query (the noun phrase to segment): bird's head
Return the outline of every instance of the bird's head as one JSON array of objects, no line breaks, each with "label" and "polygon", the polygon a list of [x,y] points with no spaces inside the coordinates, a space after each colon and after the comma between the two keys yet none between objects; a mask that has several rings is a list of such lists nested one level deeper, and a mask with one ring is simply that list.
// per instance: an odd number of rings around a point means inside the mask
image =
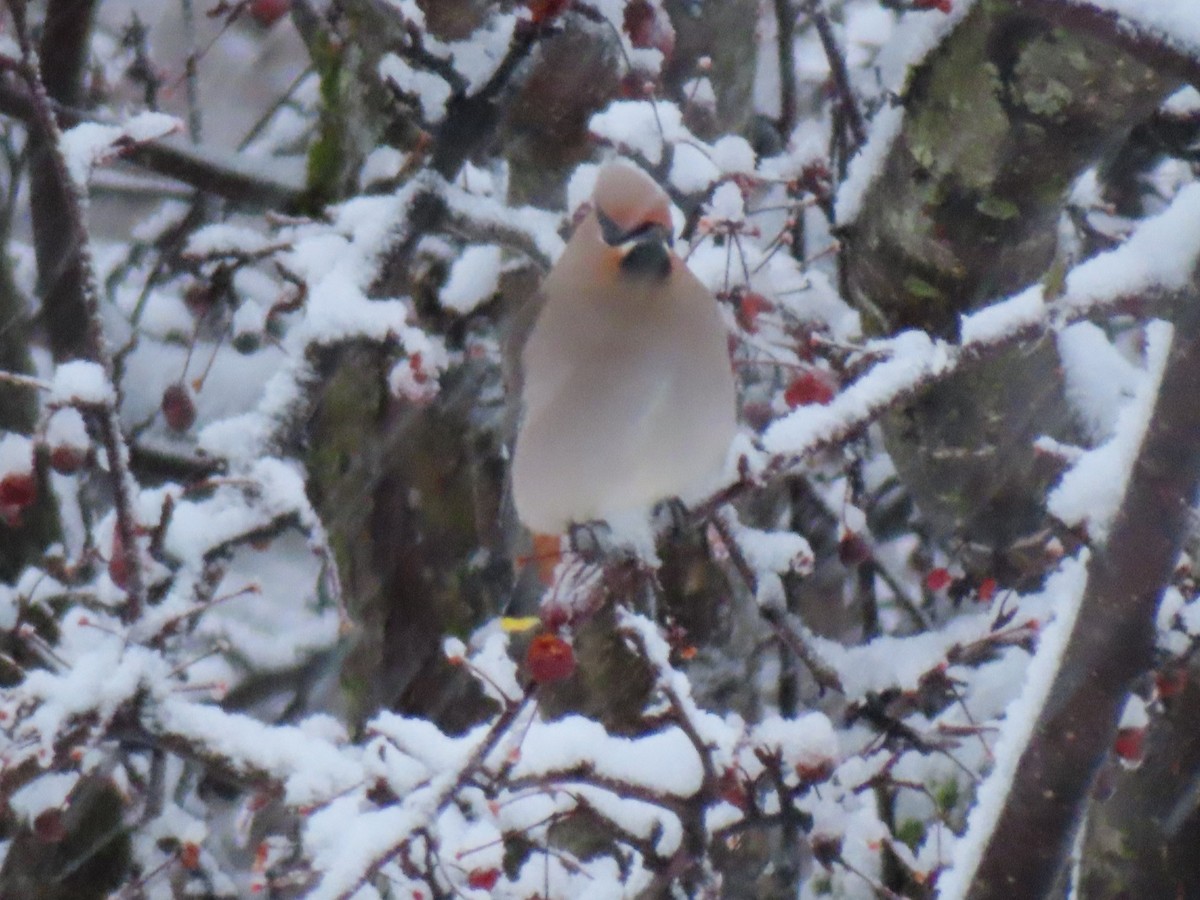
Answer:
[{"label": "bird's head", "polygon": [[598,174],[593,194],[593,207],[600,237],[615,256],[622,276],[638,279],[664,279],[671,273],[672,261],[671,249],[674,233],[668,198],[664,191],[641,169],[624,160],[616,160],[605,165]]}]

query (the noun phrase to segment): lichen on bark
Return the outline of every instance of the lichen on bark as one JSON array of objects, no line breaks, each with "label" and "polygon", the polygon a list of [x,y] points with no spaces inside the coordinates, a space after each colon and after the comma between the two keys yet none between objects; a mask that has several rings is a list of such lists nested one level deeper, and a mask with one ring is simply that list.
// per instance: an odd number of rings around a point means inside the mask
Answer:
[{"label": "lichen on bark", "polygon": [[[844,228],[849,251],[848,282],[853,298],[882,317],[870,324],[879,333],[917,327],[952,339],[962,313],[1039,281],[1055,262],[1059,220],[1072,181],[1108,154],[1176,88],[1177,81],[1150,68],[1117,47],[1090,35],[1065,31],[1005,0],[983,0],[911,75],[901,97],[907,116],[856,219]],[[1079,439],[1063,394],[1058,356],[1052,343],[1044,342],[968,368],[962,375],[921,393],[884,423],[886,438],[895,463],[936,536],[1001,550],[1044,524],[1043,498],[1054,473],[1039,463],[1031,442],[1042,433],[1070,441]]]}]

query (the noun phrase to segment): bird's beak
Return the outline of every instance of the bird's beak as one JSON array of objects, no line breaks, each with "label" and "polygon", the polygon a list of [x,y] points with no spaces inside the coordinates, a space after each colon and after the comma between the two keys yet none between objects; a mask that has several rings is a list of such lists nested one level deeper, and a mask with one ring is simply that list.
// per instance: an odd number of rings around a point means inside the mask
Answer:
[{"label": "bird's beak", "polygon": [[671,273],[671,258],[670,243],[673,236],[660,226],[634,239],[622,244],[618,248],[621,255],[619,266],[623,274],[637,278],[665,279]]},{"label": "bird's beak", "polygon": [[596,213],[603,241],[619,252],[621,272],[632,277],[650,277],[665,278],[671,271],[670,249],[673,243],[673,230],[662,223],[652,222],[643,223],[630,230],[623,230],[598,207]]}]

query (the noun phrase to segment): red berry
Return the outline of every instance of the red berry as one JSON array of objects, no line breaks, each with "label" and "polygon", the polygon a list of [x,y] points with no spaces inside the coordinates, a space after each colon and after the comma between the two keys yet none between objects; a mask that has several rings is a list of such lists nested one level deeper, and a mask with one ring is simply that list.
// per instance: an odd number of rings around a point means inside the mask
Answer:
[{"label": "red berry", "polygon": [[550,603],[542,606],[540,610],[540,617],[545,628],[552,630],[560,629],[569,624],[571,617],[571,611],[569,607],[558,603]]},{"label": "red berry", "polygon": [[37,486],[34,471],[28,471],[10,471],[0,479],[0,507],[10,508],[17,512],[30,506],[37,500]]},{"label": "red berry", "polygon": [[1114,743],[1113,752],[1122,760],[1129,763],[1138,763],[1144,758],[1145,727],[1123,728],[1118,730]]},{"label": "red berry", "polygon": [[495,886],[499,879],[501,873],[499,869],[493,868],[488,869],[481,869],[470,871],[468,878],[468,886],[473,889],[479,889],[491,891]]},{"label": "red berry", "polygon": [[1187,685],[1187,675],[1186,670],[1179,668],[1173,668],[1159,671],[1155,673],[1155,685],[1158,698],[1167,698],[1179,694]]},{"label": "red berry", "polygon": [[635,69],[628,72],[622,76],[618,86],[618,96],[623,99],[638,100],[651,97],[656,92],[656,84],[652,81],[647,79],[645,73]]},{"label": "red berry", "polygon": [[935,9],[945,14],[952,12],[952,0],[913,0],[913,9],[924,10]]},{"label": "red berry", "polygon": [[185,869],[192,871],[198,870],[200,866],[200,848],[196,843],[188,841],[182,844],[179,853],[180,864]]},{"label": "red berry", "polygon": [[813,783],[827,780],[832,774],[834,769],[833,760],[818,760],[812,764],[802,763],[796,765],[795,770],[802,782]]},{"label": "red berry", "polygon": [[54,471],[63,475],[73,475],[81,469],[86,459],[86,453],[79,448],[69,445],[59,445],[50,449],[50,464]]},{"label": "red berry", "polygon": [[749,795],[743,780],[734,769],[726,769],[721,775],[718,782],[718,790],[721,798],[732,805],[743,810],[747,809],[749,805]]},{"label": "red berry", "polygon": [[186,386],[181,383],[175,383],[166,388],[162,397],[161,408],[168,427],[177,432],[185,432],[194,424],[196,417],[196,408],[190,392]]},{"label": "red berry", "polygon": [[49,449],[49,459],[51,467],[60,474],[69,475],[75,474],[83,466],[87,459],[90,442],[86,424],[82,415],[77,409],[65,407],[57,410],[52,414],[47,422],[44,437],[44,443]]},{"label": "red berry", "polygon": [[839,559],[846,567],[860,565],[871,558],[871,550],[866,541],[858,534],[847,532],[840,540],[838,548]]},{"label": "red berry", "polygon": [[191,314],[199,318],[205,316],[213,307],[218,297],[209,284],[197,282],[188,286],[183,294],[183,302]]},{"label": "red berry", "polygon": [[773,305],[760,293],[749,291],[744,293],[739,297],[736,318],[742,329],[750,333],[756,333],[758,326],[757,319],[763,313],[773,309]]},{"label": "red berry", "polygon": [[569,6],[570,0],[526,0],[534,24],[541,24],[561,14]]},{"label": "red berry", "polygon": [[119,530],[114,529],[108,567],[109,577],[116,586],[123,589],[127,586],[129,573],[124,551],[124,547]]},{"label": "red berry", "polygon": [[252,18],[261,26],[269,27],[289,13],[291,5],[291,0],[251,0],[249,11]]},{"label": "red berry", "polygon": [[530,675],[537,684],[553,683],[567,679],[574,673],[576,663],[571,645],[555,635],[544,633],[534,637],[527,651],[526,662]]},{"label": "red berry", "polygon": [[803,405],[818,404],[823,405],[829,403],[836,394],[834,385],[830,377],[816,369],[808,369],[795,378],[785,391],[784,398],[789,407],[793,409]]},{"label": "red berry", "polygon": [[673,53],[675,42],[675,31],[665,13],[646,0],[632,0],[624,7],[623,26],[633,47],[643,49],[658,49],[668,60]]},{"label": "red berry", "polygon": [[937,592],[942,590],[949,586],[952,580],[951,576],[946,568],[935,568],[926,575],[925,584],[928,589],[933,592]]},{"label": "red berry", "polygon": [[411,354],[408,359],[409,367],[414,381],[419,385],[423,385],[429,381],[429,374],[424,367],[423,355],[419,351]]},{"label": "red berry", "polygon": [[62,811],[57,808],[51,808],[43,811],[34,818],[33,825],[33,833],[40,840],[46,843],[58,843],[66,838],[66,828],[63,819]]},{"label": "red berry", "polygon": [[990,577],[983,580],[977,589],[977,601],[981,603],[988,603],[993,599],[997,589],[997,583],[996,579]]}]

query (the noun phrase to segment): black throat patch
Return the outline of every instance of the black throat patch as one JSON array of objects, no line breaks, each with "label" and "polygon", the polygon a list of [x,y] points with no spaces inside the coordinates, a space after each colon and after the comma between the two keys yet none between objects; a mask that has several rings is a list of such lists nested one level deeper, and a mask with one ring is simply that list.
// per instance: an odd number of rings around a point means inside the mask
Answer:
[{"label": "black throat patch", "polygon": [[667,277],[671,270],[671,262],[667,246],[661,240],[650,240],[643,242],[635,243],[621,259],[620,268],[623,274],[633,278],[661,280]]}]

